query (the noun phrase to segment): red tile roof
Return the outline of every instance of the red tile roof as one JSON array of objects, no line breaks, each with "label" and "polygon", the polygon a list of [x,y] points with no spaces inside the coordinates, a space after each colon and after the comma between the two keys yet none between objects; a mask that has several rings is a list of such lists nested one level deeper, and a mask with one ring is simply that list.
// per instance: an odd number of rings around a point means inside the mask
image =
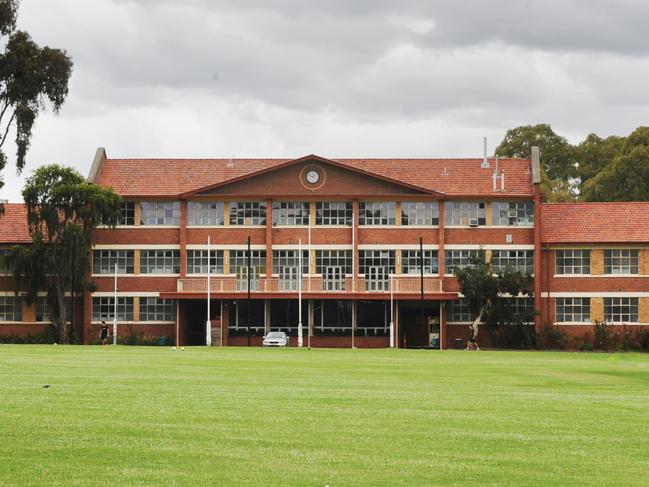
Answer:
[{"label": "red tile roof", "polygon": [[[290,159],[106,159],[103,164],[97,179],[100,184],[111,187],[118,193],[124,196],[175,196],[289,162]],[[492,174],[494,169],[493,159],[489,169],[480,169],[481,159],[334,159],[339,163],[429,190],[441,192],[451,196],[524,196],[532,194],[532,181],[530,161],[523,159],[505,159],[500,161],[500,168],[505,170],[505,192],[493,192]]]},{"label": "red tile roof", "polygon": [[27,243],[31,241],[28,229],[27,218],[27,211],[25,205],[16,203],[4,203],[5,212],[4,215],[0,215],[0,243],[4,244]]},{"label": "red tile roof", "polygon": [[601,203],[557,203],[543,204],[541,215],[541,238],[543,243],[604,243],[649,242],[649,202],[603,202]]}]

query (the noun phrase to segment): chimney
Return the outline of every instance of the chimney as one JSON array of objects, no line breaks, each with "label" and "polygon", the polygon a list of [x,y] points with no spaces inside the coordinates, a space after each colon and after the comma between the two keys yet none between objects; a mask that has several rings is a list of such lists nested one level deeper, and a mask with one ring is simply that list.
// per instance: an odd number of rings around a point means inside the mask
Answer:
[{"label": "chimney", "polygon": [[490,167],[487,155],[487,137],[483,137],[483,160],[481,164],[481,168],[488,168]]},{"label": "chimney", "polygon": [[495,158],[495,169],[492,175],[493,189],[494,192],[498,191],[497,190],[497,185],[498,169],[499,157],[496,153]]},{"label": "chimney", "polygon": [[533,184],[540,184],[541,182],[540,156],[540,151],[538,146],[532,146],[531,149],[531,156],[532,176],[532,180]]}]

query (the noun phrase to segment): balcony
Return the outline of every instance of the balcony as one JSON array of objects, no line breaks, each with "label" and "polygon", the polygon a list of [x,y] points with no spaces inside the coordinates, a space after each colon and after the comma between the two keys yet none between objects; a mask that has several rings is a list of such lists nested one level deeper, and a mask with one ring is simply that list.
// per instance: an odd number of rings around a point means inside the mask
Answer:
[{"label": "balcony", "polygon": [[[390,279],[367,279],[361,275],[355,281],[350,277],[338,279],[324,279],[320,274],[302,278],[302,292],[306,294],[341,294],[345,293],[364,294],[390,294]],[[254,294],[296,294],[299,290],[299,281],[295,279],[283,279],[276,277],[270,278],[259,278],[250,280],[250,292]],[[211,278],[210,292],[214,294],[227,294],[248,293],[248,281],[244,279],[239,279],[235,276],[216,276]],[[417,295],[421,293],[421,284],[420,277],[415,275],[394,275],[393,280],[394,294],[402,294]],[[178,292],[203,294],[207,293],[207,278],[203,277],[185,278],[178,279]],[[442,293],[442,281],[437,277],[424,276],[424,294],[437,294]]]}]

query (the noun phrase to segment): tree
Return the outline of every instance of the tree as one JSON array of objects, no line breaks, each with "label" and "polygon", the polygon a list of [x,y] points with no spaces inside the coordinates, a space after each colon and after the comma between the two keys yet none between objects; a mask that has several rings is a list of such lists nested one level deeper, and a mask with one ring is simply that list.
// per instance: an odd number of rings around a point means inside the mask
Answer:
[{"label": "tree", "polygon": [[590,179],[606,168],[623,149],[626,138],[617,136],[610,136],[604,139],[591,132],[586,139],[575,147],[575,158],[577,162],[577,176],[582,186]]},{"label": "tree", "polygon": [[583,187],[582,198],[587,201],[649,201],[649,127],[639,127],[624,140],[621,150],[613,158],[611,162],[607,165],[596,175],[587,180]]},{"label": "tree", "polygon": [[38,168],[27,181],[22,193],[26,205],[29,230],[32,240],[31,245],[14,247],[6,258],[14,272],[19,289],[25,289],[26,301],[32,304],[39,290],[47,289],[49,310],[58,329],[61,343],[69,343],[70,335],[66,318],[67,304],[65,298],[67,292],[76,293],[94,289],[89,273],[92,232],[100,222],[114,228],[120,219],[121,197],[110,189],[88,182],[74,169],[54,164]]},{"label": "tree", "polygon": [[[33,125],[39,113],[44,110],[46,101],[50,102],[55,113],[59,111],[68,93],[68,84],[72,71],[72,62],[66,51],[47,47],[41,47],[33,41],[27,32],[16,30],[16,22],[19,0],[0,0],[0,37],[4,42],[4,51],[0,53],[0,174],[8,161],[3,148],[11,129],[15,128],[16,158],[16,166],[19,174],[26,165],[26,155],[30,145]],[[5,185],[0,176],[0,189]]]},{"label": "tree", "polygon": [[463,268],[455,268],[454,272],[460,286],[460,290],[468,304],[470,312],[476,317],[475,326],[482,322],[492,334],[492,339],[500,325],[511,325],[527,323],[533,319],[533,314],[528,316],[519,314],[513,306],[511,297],[522,295],[531,296],[533,291],[533,281],[531,276],[508,267],[504,270],[494,273],[491,264],[479,257],[471,258],[470,265]]},{"label": "tree", "polygon": [[564,137],[557,135],[548,124],[521,126],[508,130],[503,140],[496,150],[497,155],[505,157],[515,157],[530,158],[531,146],[538,146],[540,150],[542,167],[549,180],[558,180],[566,181],[570,178],[575,176],[575,161],[573,148]]}]

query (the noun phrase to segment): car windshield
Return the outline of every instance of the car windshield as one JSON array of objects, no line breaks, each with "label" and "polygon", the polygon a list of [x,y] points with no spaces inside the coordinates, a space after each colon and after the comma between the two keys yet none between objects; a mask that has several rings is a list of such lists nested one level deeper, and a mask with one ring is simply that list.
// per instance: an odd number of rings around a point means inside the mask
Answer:
[{"label": "car windshield", "polygon": [[269,332],[267,336],[269,338],[283,338],[285,337],[285,333],[283,332]]}]

